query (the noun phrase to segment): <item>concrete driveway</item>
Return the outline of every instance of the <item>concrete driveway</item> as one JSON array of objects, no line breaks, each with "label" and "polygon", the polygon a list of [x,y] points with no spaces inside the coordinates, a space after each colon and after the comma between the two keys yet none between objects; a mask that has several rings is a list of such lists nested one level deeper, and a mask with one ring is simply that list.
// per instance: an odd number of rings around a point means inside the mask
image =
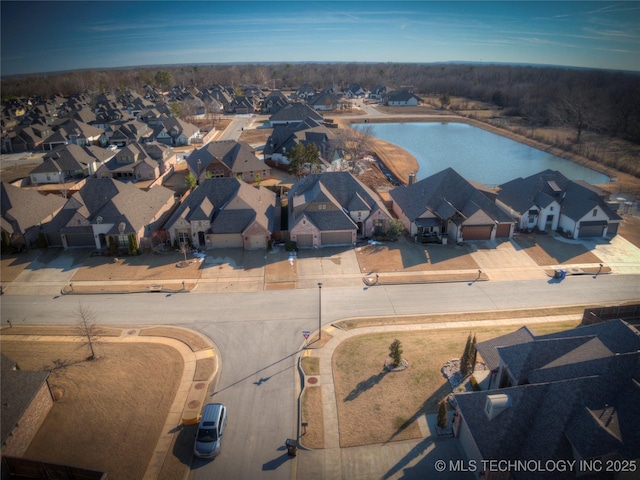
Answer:
[{"label": "concrete driveway", "polygon": [[42,251],[37,257],[26,266],[23,272],[16,277],[15,282],[27,282],[35,284],[45,282],[68,283],[83,264],[95,249],[93,248],[82,248],[65,250],[56,248],[51,248]]}]

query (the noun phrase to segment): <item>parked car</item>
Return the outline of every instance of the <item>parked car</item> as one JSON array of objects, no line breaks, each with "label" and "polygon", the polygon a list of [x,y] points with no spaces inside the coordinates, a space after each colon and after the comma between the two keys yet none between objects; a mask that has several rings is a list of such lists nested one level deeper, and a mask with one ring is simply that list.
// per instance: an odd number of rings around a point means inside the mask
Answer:
[{"label": "parked car", "polygon": [[223,404],[215,403],[205,405],[199,424],[194,447],[194,454],[199,457],[204,458],[213,458],[220,454],[221,441],[227,421],[227,408]]}]

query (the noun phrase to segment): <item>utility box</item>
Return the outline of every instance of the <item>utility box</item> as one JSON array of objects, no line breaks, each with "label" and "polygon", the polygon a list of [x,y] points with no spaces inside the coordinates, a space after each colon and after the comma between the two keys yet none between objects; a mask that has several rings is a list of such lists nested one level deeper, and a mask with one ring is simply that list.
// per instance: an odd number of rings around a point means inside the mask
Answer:
[{"label": "utility box", "polygon": [[564,279],[566,278],[567,270],[565,269],[561,269],[560,279]]},{"label": "utility box", "polygon": [[288,455],[291,456],[296,456],[297,452],[297,441],[294,439],[287,439],[285,442],[285,447],[286,445]]}]

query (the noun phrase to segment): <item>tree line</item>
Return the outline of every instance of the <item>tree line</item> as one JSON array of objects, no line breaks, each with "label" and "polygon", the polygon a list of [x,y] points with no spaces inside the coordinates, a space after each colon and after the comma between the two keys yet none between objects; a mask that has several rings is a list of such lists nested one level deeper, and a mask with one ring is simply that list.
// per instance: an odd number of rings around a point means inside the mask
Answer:
[{"label": "tree line", "polygon": [[568,125],[576,128],[578,144],[583,132],[590,131],[640,143],[640,74],[630,72],[535,66],[479,64],[323,63],[281,63],[271,64],[208,65],[145,67],[118,69],[89,70],[2,78],[2,98],[36,96],[48,98],[56,94],[65,95],[88,91],[93,92],[123,90],[127,89],[140,92],[148,85],[165,88],[175,85],[200,88],[217,84],[235,87],[246,85],[256,85],[266,89],[295,89],[305,83],[319,89],[329,86],[345,87],[355,82],[367,90],[376,85],[385,85],[389,89],[410,89],[416,94],[446,98],[453,96],[489,103],[503,109],[503,114],[524,117],[532,127]]}]

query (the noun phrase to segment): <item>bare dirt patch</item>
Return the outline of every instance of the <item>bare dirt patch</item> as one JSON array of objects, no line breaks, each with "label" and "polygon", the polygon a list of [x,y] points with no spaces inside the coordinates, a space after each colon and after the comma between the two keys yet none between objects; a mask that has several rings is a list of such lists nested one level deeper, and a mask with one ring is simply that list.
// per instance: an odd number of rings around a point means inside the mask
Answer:
[{"label": "bare dirt patch", "polygon": [[599,263],[601,260],[581,244],[565,243],[548,236],[536,235],[519,235],[514,240],[538,265],[543,266],[565,264],[574,264]]},{"label": "bare dirt patch", "polygon": [[[457,358],[461,355],[465,345],[468,329],[452,329],[447,331],[416,332],[363,335],[344,341],[335,352],[333,358],[333,372],[338,410],[340,441],[341,447],[346,447],[421,437],[416,421],[421,415],[437,412],[438,402],[452,391],[440,371],[442,365],[452,358]],[[383,367],[391,342],[396,338],[402,342],[403,356],[409,363],[408,368],[400,372],[388,372]],[[509,326],[474,330],[479,342],[516,330],[520,326]],[[560,322],[535,326],[535,333],[542,334],[576,327],[576,322]]]},{"label": "bare dirt patch", "polygon": [[640,218],[628,215],[624,215],[622,224],[620,226],[619,230],[619,234],[625,239],[640,249]]},{"label": "bare dirt patch", "polygon": [[248,143],[251,145],[265,145],[274,128],[259,128],[249,129],[245,128],[242,132],[239,138],[239,141],[243,141]]},{"label": "bare dirt patch", "polygon": [[164,345],[143,343],[133,346],[129,344],[97,343],[99,358],[93,361],[82,361],[87,355],[87,346],[79,342],[26,342],[1,338],[2,353],[18,363],[23,370],[47,370],[59,359],[78,363],[52,371],[49,380],[51,386],[64,395],[55,404],[26,452],[25,457],[53,463],[66,464],[108,472],[110,478],[142,479],[178,388],[183,369],[182,358],[177,351]]}]

